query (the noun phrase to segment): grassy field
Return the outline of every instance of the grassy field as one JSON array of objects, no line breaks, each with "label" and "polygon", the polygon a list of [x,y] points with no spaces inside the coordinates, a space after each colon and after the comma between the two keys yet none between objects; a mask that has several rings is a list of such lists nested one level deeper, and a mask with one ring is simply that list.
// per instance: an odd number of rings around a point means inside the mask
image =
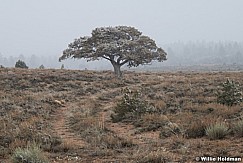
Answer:
[{"label": "grassy field", "polygon": [[[243,110],[243,103],[230,107],[218,104],[216,93],[219,89],[220,84],[229,79],[239,82],[243,91],[243,72],[144,72],[135,72],[125,71],[123,79],[117,80],[111,71],[89,71],[42,69],[18,69],[0,68],[0,162],[11,162],[11,157],[17,148],[25,149],[28,144],[38,144],[42,152],[50,162],[139,162],[195,162],[195,157],[202,156],[243,157],[243,124],[237,131],[235,126],[240,125]],[[141,93],[139,101],[145,101],[153,109],[138,116],[131,115],[117,122],[111,118],[117,105],[125,94],[121,91],[127,88]],[[222,124],[227,130],[226,134],[221,139],[214,139],[206,134],[205,129],[216,123]]]}]

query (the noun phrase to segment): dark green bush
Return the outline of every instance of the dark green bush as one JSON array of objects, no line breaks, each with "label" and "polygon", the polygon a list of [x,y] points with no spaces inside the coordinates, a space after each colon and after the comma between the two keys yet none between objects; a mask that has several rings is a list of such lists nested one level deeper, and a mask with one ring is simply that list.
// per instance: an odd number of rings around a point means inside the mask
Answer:
[{"label": "dark green bush", "polygon": [[228,79],[227,80],[227,81],[221,84],[222,88],[222,89],[219,90],[217,94],[217,102],[224,105],[231,106],[239,104],[241,101],[242,103],[242,92],[240,90],[240,85],[237,83]]},{"label": "dark green bush", "polygon": [[123,120],[127,118],[139,118],[142,114],[149,113],[153,111],[153,107],[149,105],[147,101],[143,98],[142,93],[139,91],[132,91],[128,88],[122,90],[123,95],[122,99],[118,102],[114,110],[115,114],[112,114],[111,117],[113,121],[113,122],[117,122]]},{"label": "dark green bush", "polygon": [[24,61],[20,60],[18,60],[15,65],[15,68],[24,68],[28,69],[28,67],[25,63]]}]

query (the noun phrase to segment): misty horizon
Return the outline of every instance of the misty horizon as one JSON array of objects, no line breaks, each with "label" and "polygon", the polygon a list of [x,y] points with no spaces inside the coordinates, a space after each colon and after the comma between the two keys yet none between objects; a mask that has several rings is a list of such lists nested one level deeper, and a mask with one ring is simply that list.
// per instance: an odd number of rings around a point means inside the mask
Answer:
[{"label": "misty horizon", "polygon": [[55,0],[49,1],[45,0],[41,1],[22,0],[24,1],[11,0],[2,2],[0,8],[0,20],[1,25],[0,36],[0,53],[6,57],[13,56],[17,56],[21,54],[28,56],[34,55],[41,56],[53,56],[60,55],[70,42],[82,36],[90,36],[93,29],[99,27],[122,25],[132,26],[136,28],[144,34],[155,40],[157,44],[163,48],[164,45],[176,42],[202,41],[209,42],[223,42],[228,41],[243,42],[241,35],[243,28],[242,11],[243,1],[239,0],[229,1],[231,0],[216,0],[212,1],[208,0],[201,1],[187,0],[182,1],[170,0],[154,0],[150,1],[140,0],[129,1],[129,0],[120,1],[106,0],[102,1],[92,0],[91,1],[77,0],[69,1],[65,0],[61,1]]},{"label": "misty horizon", "polygon": [[[137,68],[129,69],[132,70],[136,69],[157,70],[172,70],[179,66],[180,67],[196,66],[197,67],[190,67],[195,70],[199,66],[203,66],[199,69],[209,69],[205,67],[220,67],[214,70],[222,70],[222,66],[226,68],[223,69],[243,70],[243,63],[242,65],[243,58],[243,43],[233,42],[196,42],[178,42],[164,45],[164,50],[168,53],[167,60],[161,63],[154,61],[151,64],[143,66],[142,65]],[[5,67],[14,67],[17,60],[21,60],[25,62],[29,68],[38,68],[42,65],[46,68],[60,68],[63,64],[65,69],[77,69],[82,70],[86,69],[93,70],[112,70],[112,66],[109,61],[102,59],[98,61],[92,61],[88,62],[84,59],[77,59],[69,58],[61,62],[58,61],[59,55],[45,56],[39,56],[35,55],[27,56],[22,54],[17,56],[10,56],[6,57],[0,53],[0,65],[3,65]],[[128,69],[125,65],[122,69]]]}]

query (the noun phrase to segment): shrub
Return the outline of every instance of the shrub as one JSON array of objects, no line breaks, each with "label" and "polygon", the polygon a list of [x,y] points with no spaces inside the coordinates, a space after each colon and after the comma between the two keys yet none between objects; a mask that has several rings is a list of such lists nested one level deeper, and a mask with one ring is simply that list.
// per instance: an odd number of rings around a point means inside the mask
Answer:
[{"label": "shrub", "polygon": [[152,112],[153,109],[151,105],[150,107],[148,103],[146,100],[145,101],[140,91],[132,91],[128,88],[127,88],[123,90],[122,91],[123,95],[122,99],[118,102],[114,110],[115,114],[116,115],[112,114],[111,117],[113,122],[117,122],[125,119],[130,117],[131,118],[137,117],[137,118],[146,113],[151,112]]},{"label": "shrub", "polygon": [[162,163],[171,162],[172,160],[169,154],[166,152],[158,150],[156,151],[152,151],[146,150],[148,151],[139,151],[139,152],[133,159],[132,163],[134,162],[139,163]]},{"label": "shrub", "polygon": [[24,61],[20,60],[18,60],[15,65],[15,68],[24,68],[28,69],[28,67],[25,63]]},{"label": "shrub", "polygon": [[17,148],[14,152],[12,156],[12,159],[13,163],[47,163],[49,162],[45,156],[44,155],[40,148],[40,146],[35,143],[27,145],[27,148],[23,149],[21,148]]},{"label": "shrub", "polygon": [[243,120],[241,120],[233,124],[234,126],[233,125],[233,130],[234,134],[239,136],[242,137],[243,137]]},{"label": "shrub", "polygon": [[201,122],[203,121],[198,120],[198,121],[193,122],[195,123],[191,123],[192,125],[191,124],[187,130],[186,130],[185,134],[187,138],[196,138],[203,137],[205,134],[205,130],[206,126],[205,123]]},{"label": "shrub", "polygon": [[45,69],[44,65],[40,65],[39,68],[40,69]]},{"label": "shrub", "polygon": [[216,123],[211,125],[207,127],[205,131],[207,136],[209,137],[209,139],[213,140],[217,139],[221,139],[225,137],[229,132],[229,128],[223,123],[218,122]]},{"label": "shrub", "polygon": [[182,133],[182,131],[178,125],[175,123],[169,122],[164,126],[163,126],[160,132],[159,137],[162,139],[169,137],[173,135],[178,135]]},{"label": "shrub", "polygon": [[154,113],[156,114],[145,114],[141,116],[141,119],[134,122],[135,127],[139,127],[138,131],[140,132],[155,131],[163,127],[170,122],[169,121],[169,120],[167,116],[165,115],[158,114]]},{"label": "shrub", "polygon": [[217,102],[224,105],[231,106],[239,104],[241,101],[242,103],[242,92],[240,90],[240,85],[237,83],[228,79],[226,79],[228,80],[220,85],[222,85],[222,89],[217,92]]}]

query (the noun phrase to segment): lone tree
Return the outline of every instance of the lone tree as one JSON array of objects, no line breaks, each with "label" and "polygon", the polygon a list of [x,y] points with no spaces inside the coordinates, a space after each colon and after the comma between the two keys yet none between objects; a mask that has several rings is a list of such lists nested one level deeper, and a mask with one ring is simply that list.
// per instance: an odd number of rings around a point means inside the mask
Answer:
[{"label": "lone tree", "polygon": [[59,59],[59,61],[66,59],[70,57],[75,58],[83,58],[88,60],[86,61],[91,61],[98,60],[103,58],[111,62],[111,63],[114,68],[114,72],[117,77],[121,77],[122,75],[120,67],[126,64],[129,67],[136,67],[140,65],[149,64],[152,60],[156,60],[160,62],[166,60],[166,52],[161,48],[156,45],[155,41],[147,36],[142,35],[142,33],[133,27],[123,26],[117,26],[115,27],[103,27],[94,29],[91,36],[80,37],[73,42],[69,44],[67,49],[63,51],[63,55]]}]

